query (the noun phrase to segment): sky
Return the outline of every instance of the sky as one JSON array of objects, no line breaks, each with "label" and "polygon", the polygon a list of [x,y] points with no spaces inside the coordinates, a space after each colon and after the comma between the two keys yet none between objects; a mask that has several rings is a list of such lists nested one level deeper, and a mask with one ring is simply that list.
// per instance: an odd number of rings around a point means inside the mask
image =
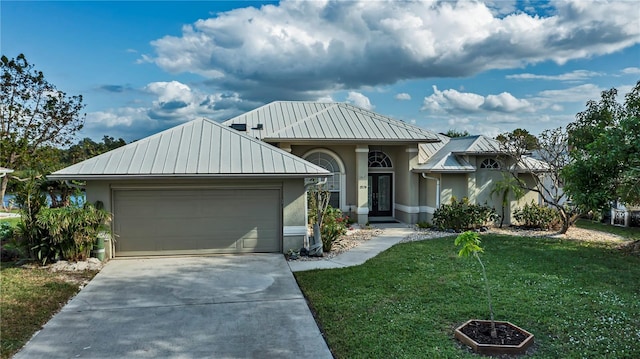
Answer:
[{"label": "sky", "polygon": [[99,140],[105,135],[132,141],[203,116],[220,122],[276,100],[294,100],[347,102],[437,132],[452,130],[492,136],[522,127],[532,133],[567,125],[606,89],[617,88],[621,99],[640,79],[640,6],[634,1],[506,1],[297,1],[263,2],[241,1],[0,1],[0,51],[11,59],[22,53],[56,87],[70,95],[83,94],[86,115],[85,126],[78,136]]}]

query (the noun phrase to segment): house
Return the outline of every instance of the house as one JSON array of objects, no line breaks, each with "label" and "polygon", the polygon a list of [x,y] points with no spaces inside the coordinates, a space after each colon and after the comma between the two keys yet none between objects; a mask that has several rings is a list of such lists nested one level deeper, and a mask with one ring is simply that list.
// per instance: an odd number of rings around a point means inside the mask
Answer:
[{"label": "house", "polygon": [[[203,119],[189,122],[58,171],[48,177],[59,180],[86,180],[87,202],[100,201],[114,215],[112,227],[116,237],[111,256],[262,252],[281,252],[302,247],[307,237],[306,191],[313,179],[326,178],[325,188],[331,192],[331,205],[356,218],[359,223],[393,220],[408,223],[430,220],[436,208],[454,197],[467,197],[475,203],[501,203],[489,195],[492,183],[501,176],[497,142],[482,136],[452,138],[345,103],[276,101],[221,123]],[[531,192],[523,201],[533,199]]]},{"label": "house", "polygon": [[[362,224],[369,222],[395,220],[406,223],[414,223],[431,220],[434,211],[443,203],[448,203],[453,198],[467,197],[474,203],[500,204],[501,200],[490,196],[492,182],[502,178],[501,171],[503,166],[497,158],[501,153],[498,141],[482,136],[452,138],[345,103],[328,103],[277,101],[224,122],[228,126],[232,126],[249,135],[271,144],[326,169],[332,173],[327,186],[332,193],[330,204],[348,214]],[[520,168],[512,169],[530,186],[535,186],[533,179]],[[527,193],[520,202],[539,201],[537,193]],[[512,200],[512,208],[518,204]]]}]

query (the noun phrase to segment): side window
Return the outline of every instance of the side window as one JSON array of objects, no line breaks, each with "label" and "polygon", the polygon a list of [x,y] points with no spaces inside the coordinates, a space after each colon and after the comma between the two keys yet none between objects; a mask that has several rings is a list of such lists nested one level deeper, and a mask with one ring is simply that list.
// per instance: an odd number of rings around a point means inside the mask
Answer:
[{"label": "side window", "polygon": [[487,169],[500,169],[500,163],[496,160],[491,158],[487,158],[481,162],[480,168]]}]

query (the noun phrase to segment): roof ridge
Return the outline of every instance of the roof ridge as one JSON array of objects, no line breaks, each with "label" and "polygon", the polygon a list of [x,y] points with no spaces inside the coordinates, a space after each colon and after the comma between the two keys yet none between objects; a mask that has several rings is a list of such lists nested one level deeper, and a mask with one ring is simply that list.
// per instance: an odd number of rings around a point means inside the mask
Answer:
[{"label": "roof ridge", "polygon": [[433,137],[437,137],[435,132],[426,129],[391,117],[377,113],[373,111],[362,108],[346,102],[338,102],[337,105],[342,106],[347,106],[353,109],[362,113],[366,113],[370,116],[384,121],[390,124],[400,124],[408,130],[420,132],[426,132],[433,136]]},{"label": "roof ridge", "polygon": [[[314,112],[303,118],[291,123],[291,124],[282,128],[277,131],[271,133],[268,137],[274,137],[280,133],[292,128],[299,126],[304,123],[311,120],[315,117],[316,119],[319,114],[327,112],[331,109],[337,107],[338,103],[333,102],[333,103],[329,102],[331,105],[319,111]],[[321,102],[314,102],[308,101],[308,103],[323,103]],[[304,101],[298,101],[301,102],[306,102]],[[289,102],[294,102],[293,100]]]}]

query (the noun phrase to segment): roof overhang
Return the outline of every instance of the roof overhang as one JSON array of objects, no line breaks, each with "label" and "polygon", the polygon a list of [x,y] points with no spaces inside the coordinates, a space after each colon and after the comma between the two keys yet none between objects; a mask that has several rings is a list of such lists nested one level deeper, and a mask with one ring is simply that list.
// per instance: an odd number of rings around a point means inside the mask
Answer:
[{"label": "roof overhang", "polygon": [[78,174],[75,175],[55,174],[48,175],[47,178],[51,180],[81,180],[85,181],[112,180],[147,180],[170,179],[180,180],[189,179],[277,179],[329,177],[333,175],[328,172],[326,173],[307,173],[295,174],[275,173],[253,174],[174,174],[170,175],[164,174],[125,175],[117,174],[86,175]]},{"label": "roof overhang", "polygon": [[359,139],[338,139],[328,138],[330,139],[318,138],[309,139],[303,138],[272,138],[266,137],[261,140],[268,143],[287,143],[304,145],[311,144],[355,144],[361,144],[376,145],[382,143],[386,145],[405,144],[435,143],[442,142],[437,139],[387,139],[383,138]]}]

